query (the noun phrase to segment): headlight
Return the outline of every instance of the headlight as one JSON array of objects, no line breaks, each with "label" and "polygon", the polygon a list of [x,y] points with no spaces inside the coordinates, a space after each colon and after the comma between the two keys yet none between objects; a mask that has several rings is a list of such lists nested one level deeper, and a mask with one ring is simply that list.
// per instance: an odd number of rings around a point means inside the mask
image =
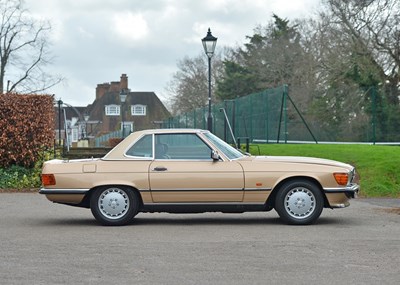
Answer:
[{"label": "headlight", "polygon": [[349,183],[350,185],[353,181],[355,176],[355,168],[353,168],[349,173]]}]

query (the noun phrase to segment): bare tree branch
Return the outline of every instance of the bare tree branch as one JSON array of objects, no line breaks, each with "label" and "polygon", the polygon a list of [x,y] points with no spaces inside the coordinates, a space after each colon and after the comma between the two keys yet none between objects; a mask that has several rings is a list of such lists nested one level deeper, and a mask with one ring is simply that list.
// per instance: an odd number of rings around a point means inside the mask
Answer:
[{"label": "bare tree branch", "polygon": [[[57,84],[63,80],[60,76],[47,75],[42,67],[51,62],[49,47],[50,46],[48,34],[52,29],[49,23],[33,19],[29,16],[27,11],[23,9],[21,0],[0,0],[0,20],[1,24],[0,29],[0,94],[5,91],[10,92],[17,92],[30,93],[43,91]],[[7,90],[4,90],[6,78],[7,73],[7,80],[11,85],[7,84]]]}]

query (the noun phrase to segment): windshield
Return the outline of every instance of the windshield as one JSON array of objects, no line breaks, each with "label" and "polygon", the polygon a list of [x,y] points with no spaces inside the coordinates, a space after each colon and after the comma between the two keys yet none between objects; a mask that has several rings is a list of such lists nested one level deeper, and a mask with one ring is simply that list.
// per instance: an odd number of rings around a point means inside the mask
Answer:
[{"label": "windshield", "polygon": [[240,158],[244,156],[240,151],[234,148],[228,144],[227,143],[211,133],[208,132],[203,134],[221,151],[230,159],[236,159]]}]

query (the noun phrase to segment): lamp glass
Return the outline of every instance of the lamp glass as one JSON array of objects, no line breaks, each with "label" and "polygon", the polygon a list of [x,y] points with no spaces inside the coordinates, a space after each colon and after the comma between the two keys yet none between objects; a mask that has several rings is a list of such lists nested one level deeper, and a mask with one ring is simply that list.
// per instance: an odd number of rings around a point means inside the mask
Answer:
[{"label": "lamp glass", "polygon": [[120,100],[123,104],[126,100],[127,94],[121,92],[119,95],[120,96]]},{"label": "lamp glass", "polygon": [[212,36],[210,28],[209,27],[206,37],[205,36],[202,40],[202,42],[206,55],[211,58],[213,56],[215,49],[217,41],[217,38],[213,36]]}]

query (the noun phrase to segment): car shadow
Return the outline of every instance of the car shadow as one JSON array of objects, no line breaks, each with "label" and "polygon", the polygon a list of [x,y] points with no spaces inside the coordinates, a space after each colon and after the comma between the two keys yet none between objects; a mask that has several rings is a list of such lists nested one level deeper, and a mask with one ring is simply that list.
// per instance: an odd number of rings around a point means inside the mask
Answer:
[{"label": "car shadow", "polygon": [[60,218],[55,219],[53,218],[49,218],[47,219],[35,220],[35,222],[30,223],[30,225],[43,226],[64,226],[68,227],[75,226],[80,226],[84,227],[91,226],[97,226],[100,224],[93,218],[82,219],[74,218],[76,219]]},{"label": "car shadow", "polygon": [[[282,225],[282,221],[278,218],[231,218],[227,218],[193,217],[188,218],[176,217],[167,217],[136,217],[129,223],[125,226],[141,226],[139,227],[159,225],[161,226],[170,225],[188,226],[199,225],[268,225],[266,224],[275,225]],[[30,223],[31,225],[44,226],[85,226],[83,227],[92,226],[98,226],[100,225],[94,218],[90,219],[68,219],[59,218],[55,219],[50,218],[46,219],[36,220],[35,223]]]},{"label": "car shadow", "polygon": [[137,217],[133,219],[130,225],[138,225],[142,226],[147,225],[185,225],[189,226],[196,225],[264,225],[268,224],[273,225],[282,224],[282,221],[278,218],[255,218],[249,217],[245,218],[229,217],[190,217],[179,216],[175,217],[164,217]]},{"label": "car shadow", "polygon": [[[158,216],[156,215],[140,216],[140,214],[125,226],[139,226],[141,227],[158,225],[163,226],[169,225],[171,226],[175,225],[184,226],[207,225],[217,225],[215,226],[228,225],[247,226],[258,225],[287,226],[294,226],[292,225],[288,225],[282,221],[279,217],[248,217],[230,216],[229,214],[222,216],[214,217],[186,215],[176,215],[164,216],[166,215]],[[44,226],[61,226],[72,227],[70,226],[78,227],[99,226],[100,224],[93,218],[49,218],[47,219],[36,220],[36,223],[31,223],[31,225]],[[320,217],[312,226],[325,225],[348,226],[356,224],[356,222],[349,219],[340,219],[332,217]]]}]

